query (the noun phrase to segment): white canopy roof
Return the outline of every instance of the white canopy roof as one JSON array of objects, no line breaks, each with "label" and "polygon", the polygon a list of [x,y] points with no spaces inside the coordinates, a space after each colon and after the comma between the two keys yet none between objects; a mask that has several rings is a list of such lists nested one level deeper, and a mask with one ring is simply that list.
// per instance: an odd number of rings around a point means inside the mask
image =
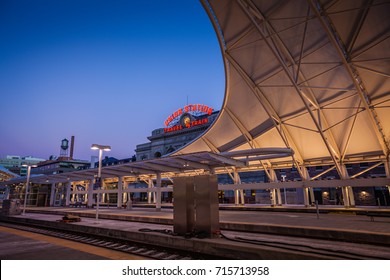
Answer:
[{"label": "white canopy roof", "polygon": [[[219,116],[212,126],[200,137],[175,154],[183,154],[201,151],[224,152],[253,148],[284,147],[291,148],[295,152],[290,161],[298,166],[329,164],[334,165],[342,177],[347,177],[343,163],[382,160],[388,165],[390,129],[390,1],[338,0],[201,0],[218,36],[225,66],[226,82],[225,99]],[[260,165],[278,167],[286,158],[261,161]]]},{"label": "white canopy roof", "polygon": [[[212,172],[216,169],[231,167],[247,167],[247,161],[234,159],[230,154],[223,155],[206,152],[195,153],[140,161],[126,163],[118,165],[106,166],[102,167],[101,174],[103,179],[107,178],[130,177],[135,178],[144,176],[155,177],[158,172],[166,178],[177,176],[192,176],[205,171]],[[98,173],[97,168],[89,169],[55,174],[43,175],[37,175],[33,174],[30,179],[31,183],[43,184],[92,180]],[[267,158],[276,154],[284,156],[291,154],[289,150],[272,149],[260,150],[252,150],[249,154],[253,156],[262,156]],[[19,177],[4,182],[0,182],[0,186],[23,183],[26,182],[26,177]]]}]

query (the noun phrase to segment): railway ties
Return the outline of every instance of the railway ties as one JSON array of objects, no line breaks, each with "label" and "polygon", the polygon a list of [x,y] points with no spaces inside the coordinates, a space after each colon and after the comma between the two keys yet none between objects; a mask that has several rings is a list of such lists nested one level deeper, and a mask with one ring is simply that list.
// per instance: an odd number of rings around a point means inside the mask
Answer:
[{"label": "railway ties", "polygon": [[108,238],[91,235],[74,233],[75,232],[70,233],[66,231],[25,225],[5,223],[0,222],[0,225],[3,226],[44,235],[86,244],[127,253],[141,256],[154,259],[169,260],[189,260],[194,259],[186,253],[178,252],[168,249],[155,246],[134,243],[130,241],[122,240],[108,239]]}]

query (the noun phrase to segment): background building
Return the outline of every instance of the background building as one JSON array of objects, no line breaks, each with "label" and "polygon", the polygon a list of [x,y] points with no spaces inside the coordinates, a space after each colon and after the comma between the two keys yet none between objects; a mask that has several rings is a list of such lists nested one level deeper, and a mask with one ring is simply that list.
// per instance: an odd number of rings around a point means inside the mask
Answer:
[{"label": "background building", "polygon": [[73,171],[78,170],[86,169],[90,167],[90,162],[86,160],[73,159],[74,147],[74,143],[75,139],[73,135],[71,138],[70,152],[68,155],[69,146],[69,142],[66,138],[61,141],[60,152],[60,157],[51,156],[49,160],[46,160],[42,162],[39,162],[37,167],[32,169],[31,174],[55,174]]},{"label": "background building", "polygon": [[0,159],[0,166],[2,166],[12,172],[19,175],[25,176],[27,173],[27,168],[22,166],[23,165],[35,165],[39,163],[40,162],[45,161],[45,159],[32,157],[33,156],[15,156],[9,155],[4,158]]}]

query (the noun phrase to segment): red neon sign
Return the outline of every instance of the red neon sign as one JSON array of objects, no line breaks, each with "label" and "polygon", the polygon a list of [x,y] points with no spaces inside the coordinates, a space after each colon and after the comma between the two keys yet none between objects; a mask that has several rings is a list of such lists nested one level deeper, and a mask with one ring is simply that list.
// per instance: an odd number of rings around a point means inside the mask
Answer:
[{"label": "red neon sign", "polygon": [[[208,123],[208,118],[203,118],[205,119],[195,120],[191,122],[191,123],[187,125],[187,128],[197,126]],[[167,133],[182,130],[184,128],[183,125],[179,124],[171,127],[164,128],[164,133]]]},{"label": "red neon sign", "polygon": [[212,114],[213,110],[213,108],[207,106],[202,104],[190,104],[192,105],[187,105],[183,108],[181,108],[177,110],[166,119],[164,123],[166,127],[168,127],[172,121],[179,117],[180,116],[185,113],[191,112],[195,112],[204,113],[210,115]]}]

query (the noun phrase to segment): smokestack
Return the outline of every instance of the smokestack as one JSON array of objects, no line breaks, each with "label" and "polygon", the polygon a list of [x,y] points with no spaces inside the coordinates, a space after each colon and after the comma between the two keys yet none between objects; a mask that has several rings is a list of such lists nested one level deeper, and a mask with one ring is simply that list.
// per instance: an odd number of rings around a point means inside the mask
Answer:
[{"label": "smokestack", "polygon": [[74,147],[74,138],[76,137],[72,136],[71,137],[70,155],[70,159],[73,159]]}]

